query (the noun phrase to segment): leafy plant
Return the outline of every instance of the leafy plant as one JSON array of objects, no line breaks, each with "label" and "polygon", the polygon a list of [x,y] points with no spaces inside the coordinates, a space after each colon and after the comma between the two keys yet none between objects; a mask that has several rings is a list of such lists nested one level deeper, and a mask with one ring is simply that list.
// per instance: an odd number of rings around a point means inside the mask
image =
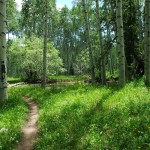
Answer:
[{"label": "leafy plant", "polygon": [[[25,39],[19,39],[13,42],[11,46],[10,46],[8,59],[9,61],[8,63],[10,68],[9,73],[10,76],[20,76],[30,81],[33,81],[38,79],[41,77],[42,69],[42,58],[43,44],[43,40],[35,37],[34,35],[32,38],[24,40]],[[47,67],[47,71],[48,75],[59,74],[57,73],[62,72],[64,71],[62,61],[60,57],[59,58],[59,54],[58,50],[55,49],[51,43],[48,43]]]},{"label": "leafy plant", "polygon": [[26,119],[28,110],[26,105],[25,103],[15,89],[14,88],[9,90],[9,99],[3,103],[0,107],[0,144],[0,150],[10,150],[15,149],[17,145],[21,138],[21,127],[23,126]]},{"label": "leafy plant", "polygon": [[40,109],[40,115],[39,124],[40,132],[39,137],[35,145],[35,149],[61,149],[68,149],[66,150],[75,149],[88,149],[86,150],[95,149],[148,149],[150,146],[149,137],[150,139],[150,128],[149,130],[150,122],[149,116],[150,110],[150,105],[149,94],[143,84],[143,81],[137,81],[130,83],[123,89],[119,89],[119,87],[109,87],[93,86],[81,84],[82,83],[68,86],[56,86],[45,89],[35,86],[31,87],[27,86],[22,88],[19,90],[22,94],[26,94],[36,100],[37,103]]}]

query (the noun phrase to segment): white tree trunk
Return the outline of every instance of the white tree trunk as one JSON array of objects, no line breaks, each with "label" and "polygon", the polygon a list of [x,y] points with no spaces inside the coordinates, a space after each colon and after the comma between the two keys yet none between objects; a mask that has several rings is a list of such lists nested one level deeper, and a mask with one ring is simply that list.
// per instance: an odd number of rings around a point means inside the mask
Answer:
[{"label": "white tree trunk", "polygon": [[48,0],[45,0],[45,6],[46,4],[45,11],[44,24],[45,24],[44,27],[44,42],[43,57],[43,68],[42,79],[42,83],[41,85],[44,89],[46,85],[46,81],[47,69],[47,30],[48,26],[47,22],[48,18]]},{"label": "white tree trunk", "polygon": [[7,93],[7,76],[6,61],[6,31],[7,33],[6,28],[6,0],[1,0],[0,3],[0,103],[4,101],[4,100],[8,98]]},{"label": "white tree trunk", "polygon": [[125,57],[124,44],[124,40],[123,25],[122,9],[122,0],[116,0],[116,8],[117,6],[116,10],[117,28],[117,40],[119,56],[119,82],[120,86],[123,86],[121,87],[125,86],[126,81],[125,76]]}]

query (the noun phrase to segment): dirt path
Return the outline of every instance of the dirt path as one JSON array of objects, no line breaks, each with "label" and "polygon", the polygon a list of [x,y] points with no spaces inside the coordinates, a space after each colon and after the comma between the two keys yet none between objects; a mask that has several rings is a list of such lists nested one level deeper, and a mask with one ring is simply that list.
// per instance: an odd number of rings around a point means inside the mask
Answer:
[{"label": "dirt path", "polygon": [[22,140],[20,144],[18,146],[17,150],[32,150],[33,148],[34,143],[36,138],[37,138],[38,132],[37,121],[39,116],[38,112],[38,108],[35,102],[36,101],[34,101],[28,97],[24,97],[24,99],[27,103],[29,107],[29,113],[27,122],[23,128],[22,130],[23,134]]}]

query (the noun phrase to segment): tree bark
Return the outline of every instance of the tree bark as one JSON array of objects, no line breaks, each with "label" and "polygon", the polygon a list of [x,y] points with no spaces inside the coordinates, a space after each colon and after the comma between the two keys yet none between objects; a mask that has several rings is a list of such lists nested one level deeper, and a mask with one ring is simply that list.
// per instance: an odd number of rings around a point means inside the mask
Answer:
[{"label": "tree bark", "polygon": [[87,5],[87,1],[86,0],[82,0],[84,12],[85,21],[86,27],[86,38],[88,46],[89,54],[90,62],[90,66],[91,72],[92,82],[96,81],[95,80],[95,73],[94,68],[95,70],[93,59],[92,49],[90,35],[90,30],[89,19],[87,10],[87,6],[85,5]]},{"label": "tree bark", "polygon": [[105,57],[104,55],[102,59],[102,55],[104,52],[103,45],[102,36],[101,23],[99,22],[101,22],[100,18],[99,7],[99,0],[96,0],[96,6],[97,20],[97,26],[99,37],[99,43],[100,53],[100,57],[101,61],[100,59],[101,73],[101,80],[103,85],[107,84],[106,83],[106,77],[105,62]]},{"label": "tree bark", "polygon": [[147,86],[150,86],[150,43],[149,45],[150,41],[150,0],[145,0],[145,33],[144,38],[145,42],[144,40],[145,44],[145,82]]},{"label": "tree bark", "polygon": [[45,0],[46,8],[45,6],[45,11],[44,26],[44,41],[43,56],[43,68],[42,79],[42,83],[41,85],[44,89],[46,85],[46,81],[47,69],[47,34],[48,30],[47,32],[48,24],[47,25],[48,16],[48,0]]},{"label": "tree bark", "polygon": [[6,0],[1,0],[0,3],[0,103],[1,103],[6,99],[8,98],[7,93],[7,71],[6,67],[7,69],[6,64],[6,31],[7,33],[6,28]]},{"label": "tree bark", "polygon": [[122,9],[122,0],[116,0],[116,15],[117,19],[116,17],[117,21],[117,40],[119,56],[119,83],[121,87],[124,87],[126,82],[125,73],[125,57],[124,44],[124,40],[123,25]]}]

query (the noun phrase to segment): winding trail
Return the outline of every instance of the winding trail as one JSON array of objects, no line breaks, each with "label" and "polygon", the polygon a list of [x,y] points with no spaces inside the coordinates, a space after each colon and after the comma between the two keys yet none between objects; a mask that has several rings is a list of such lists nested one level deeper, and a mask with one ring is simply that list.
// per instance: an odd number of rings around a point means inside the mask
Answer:
[{"label": "winding trail", "polygon": [[34,145],[34,143],[38,135],[38,129],[37,122],[39,115],[39,111],[37,106],[34,100],[33,100],[28,97],[24,97],[24,99],[27,103],[29,107],[29,113],[27,122],[23,128],[22,130],[23,136],[22,135],[22,140],[19,144],[17,148],[17,150],[32,150]]}]

